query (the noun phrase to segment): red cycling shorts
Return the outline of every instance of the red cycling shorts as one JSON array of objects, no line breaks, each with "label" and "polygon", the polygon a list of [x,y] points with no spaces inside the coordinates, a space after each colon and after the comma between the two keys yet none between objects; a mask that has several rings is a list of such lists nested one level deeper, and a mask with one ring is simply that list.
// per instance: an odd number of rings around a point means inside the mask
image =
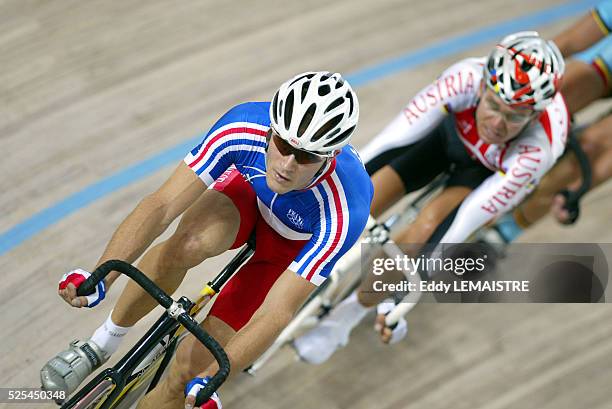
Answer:
[{"label": "red cycling shorts", "polygon": [[238,170],[232,167],[228,170],[215,181],[211,188],[228,196],[232,201],[240,213],[240,227],[235,241],[231,248],[237,248],[245,244],[253,232],[255,233],[256,247],[254,254],[235,274],[222,289],[218,295],[209,314],[221,320],[238,332],[250,319],[262,303],[270,289],[281,274],[285,271],[301,250],[307,241],[290,240],[281,236],[268,225],[259,213],[255,191]]}]

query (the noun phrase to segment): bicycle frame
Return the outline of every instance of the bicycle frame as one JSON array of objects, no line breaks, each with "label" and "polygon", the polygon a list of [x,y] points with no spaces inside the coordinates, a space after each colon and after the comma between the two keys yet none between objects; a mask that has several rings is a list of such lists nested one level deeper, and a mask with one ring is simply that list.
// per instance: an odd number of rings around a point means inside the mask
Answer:
[{"label": "bicycle frame", "polygon": [[[155,371],[146,369],[160,369],[150,367],[133,375],[134,371],[145,357],[167,336],[173,336],[179,328],[179,323],[168,315],[168,311],[164,313],[141,339],[113,368],[109,368],[103,371],[81,389],[63,405],[62,409],[73,408],[77,409],[90,407],[95,401],[99,401],[95,408],[104,409],[116,407],[127,395],[145,375],[152,376]],[[188,308],[194,304],[186,298],[181,296],[179,303]],[[101,391],[99,385],[106,385]],[[158,351],[161,355],[164,351]]]}]

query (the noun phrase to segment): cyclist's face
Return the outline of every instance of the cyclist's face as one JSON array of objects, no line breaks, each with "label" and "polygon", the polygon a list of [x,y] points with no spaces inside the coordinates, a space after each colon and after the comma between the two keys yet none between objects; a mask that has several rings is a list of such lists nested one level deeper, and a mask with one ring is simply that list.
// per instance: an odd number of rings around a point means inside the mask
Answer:
[{"label": "cyclist's face", "polygon": [[511,107],[507,105],[491,90],[487,88],[482,95],[476,111],[476,121],[478,133],[481,139],[485,142],[491,144],[501,144],[517,136],[532,119],[536,117],[536,111],[528,107]]},{"label": "cyclist's face", "polygon": [[266,181],[269,188],[276,193],[283,194],[293,190],[301,189],[307,186],[324,164],[327,159],[310,154],[306,152],[297,150],[283,140],[270,129],[268,136],[269,142],[266,157]]}]

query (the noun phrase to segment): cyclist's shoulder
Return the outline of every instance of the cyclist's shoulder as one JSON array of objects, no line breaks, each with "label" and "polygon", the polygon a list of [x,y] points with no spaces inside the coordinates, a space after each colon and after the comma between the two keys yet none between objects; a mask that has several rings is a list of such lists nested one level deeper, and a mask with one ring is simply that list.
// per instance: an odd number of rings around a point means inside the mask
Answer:
[{"label": "cyclist's shoulder", "polygon": [[457,112],[474,107],[478,100],[479,85],[483,77],[484,58],[466,58],[455,63],[445,70],[429,88],[427,94],[432,99],[438,99],[440,103],[445,103],[447,110]]},{"label": "cyclist's shoulder", "polygon": [[562,144],[564,146],[567,140],[570,124],[570,115],[567,106],[563,97],[560,93],[557,93],[553,100],[542,113],[534,124],[534,131],[545,135],[547,140],[551,146]]},{"label": "cyclist's shoulder", "polygon": [[484,65],[485,65],[486,59],[485,57],[471,57],[460,60],[456,62],[450,66],[443,72],[442,76],[449,75],[457,74],[473,76],[477,77],[479,79],[482,77]]},{"label": "cyclist's shoulder", "polygon": [[257,128],[268,128],[270,123],[269,116],[269,110],[270,102],[246,102],[234,106],[225,113],[215,124],[211,131],[212,132],[220,128],[235,124],[243,126],[254,126]]},{"label": "cyclist's shoulder", "polygon": [[555,139],[562,139],[564,144],[568,133],[570,124],[570,115],[567,106],[563,97],[559,92],[553,100],[541,113],[519,136],[518,140],[533,139],[538,139],[542,141],[548,140],[550,142]]},{"label": "cyclist's shoulder", "polygon": [[337,160],[336,171],[344,176],[348,176],[360,179],[364,178],[369,179],[369,175],[368,175],[363,162],[356,149],[351,145],[346,145],[336,157]]},{"label": "cyclist's shoulder", "polygon": [[337,163],[335,171],[337,175],[338,181],[341,185],[347,197],[347,201],[351,207],[360,208],[367,204],[368,213],[370,204],[373,193],[373,186],[370,178],[359,155],[353,146],[348,145],[343,148],[341,152],[337,157]]}]

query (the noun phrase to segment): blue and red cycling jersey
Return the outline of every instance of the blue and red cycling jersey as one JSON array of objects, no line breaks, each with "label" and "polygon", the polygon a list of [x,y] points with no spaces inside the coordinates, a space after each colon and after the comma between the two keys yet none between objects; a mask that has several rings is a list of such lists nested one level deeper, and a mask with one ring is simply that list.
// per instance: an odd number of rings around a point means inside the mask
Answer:
[{"label": "blue and red cycling jersey", "polygon": [[252,186],[256,194],[259,213],[276,232],[286,239],[308,241],[288,268],[316,285],[324,281],[337,261],[358,239],[366,224],[373,194],[373,187],[362,162],[353,147],[347,146],[329,163],[321,174],[306,188],[282,194],[274,193],[267,185],[265,176],[266,168],[266,135],[270,127],[269,102],[249,102],[234,107],[219,119],[200,144],[185,157],[184,161],[209,187],[233,165]]}]

